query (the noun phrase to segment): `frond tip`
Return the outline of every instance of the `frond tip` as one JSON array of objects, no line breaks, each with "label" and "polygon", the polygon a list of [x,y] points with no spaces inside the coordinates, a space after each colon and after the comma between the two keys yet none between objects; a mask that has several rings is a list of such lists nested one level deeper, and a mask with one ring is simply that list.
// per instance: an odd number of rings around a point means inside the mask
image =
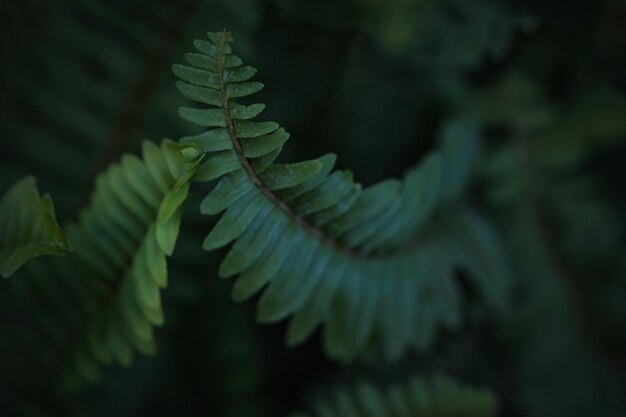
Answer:
[{"label": "frond tip", "polygon": [[31,258],[43,255],[64,255],[72,250],[69,240],[63,231],[57,223],[53,204],[50,195],[40,196],[35,179],[30,176],[20,180],[11,187],[2,198],[0,202],[0,275],[6,279]]},{"label": "frond tip", "polygon": [[311,412],[294,414],[293,417],[386,417],[435,416],[476,417],[494,417],[498,409],[496,397],[488,390],[469,387],[461,384],[443,375],[437,375],[428,380],[416,377],[412,378],[408,383],[393,385],[384,389],[379,388],[368,382],[362,382],[353,387],[347,388],[341,388],[329,395],[314,401],[311,407]]},{"label": "frond tip", "polygon": [[[198,135],[181,138],[181,142],[195,145],[208,155],[198,170],[195,181],[216,181],[201,205],[201,213],[212,215],[224,212],[203,243],[206,251],[232,244],[218,272],[223,278],[238,276],[232,296],[237,301],[246,300],[267,286],[258,305],[257,321],[268,323],[291,317],[287,338],[289,345],[301,344],[323,323],[325,351],[332,357],[349,362],[371,348],[382,351],[388,359],[397,359],[410,347],[426,349],[440,326],[455,327],[459,324],[462,291],[456,279],[457,268],[480,274],[472,280],[482,295],[495,306],[505,298],[507,271],[489,252],[481,250],[494,235],[486,224],[459,203],[476,155],[472,152],[478,140],[476,130],[465,122],[452,122],[445,131],[440,150],[435,150],[407,172],[402,180],[387,180],[363,190],[349,171],[333,171],[336,158],[332,153],[309,161],[285,164],[273,162],[290,136],[276,122],[252,120],[264,110],[263,104],[241,105],[234,100],[258,92],[264,85],[249,80],[257,72],[231,53],[231,35],[224,33],[209,33],[208,40],[197,40],[194,44],[199,52],[185,55],[190,66],[176,65],[172,69],[178,77],[177,87],[184,96],[203,105],[200,109],[182,107],[179,112],[182,118],[209,129]],[[447,218],[457,218],[460,223],[472,223],[463,230],[444,227]]]}]

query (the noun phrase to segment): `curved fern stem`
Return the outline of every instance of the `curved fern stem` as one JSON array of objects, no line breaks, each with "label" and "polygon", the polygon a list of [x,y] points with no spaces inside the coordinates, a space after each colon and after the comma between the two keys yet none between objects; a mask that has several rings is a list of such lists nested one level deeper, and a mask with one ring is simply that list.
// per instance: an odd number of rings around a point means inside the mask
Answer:
[{"label": "curved fern stem", "polygon": [[207,160],[198,169],[195,179],[200,182],[217,181],[201,205],[201,213],[211,215],[225,211],[204,242],[203,248],[210,251],[233,243],[218,272],[223,278],[239,275],[232,293],[236,301],[246,300],[267,285],[258,307],[257,319],[262,322],[275,322],[293,315],[287,335],[290,346],[304,342],[319,324],[325,323],[324,344],[329,356],[351,361],[370,348],[383,351],[390,360],[400,357],[409,345],[422,350],[430,345],[440,324],[454,329],[460,322],[461,294],[455,275],[458,268],[469,270],[478,288],[494,306],[503,304],[508,277],[504,262],[500,259],[496,235],[482,218],[461,203],[461,197],[477,155],[478,133],[468,122],[451,122],[443,132],[440,149],[431,152],[401,180],[387,180],[363,190],[349,171],[332,171],[336,157],[330,153],[314,160],[288,164],[273,163],[289,136],[277,123],[252,121],[266,108],[263,104],[240,105],[235,100],[254,94],[265,86],[251,80],[257,70],[245,65],[231,50],[232,37],[228,32],[208,34],[209,41],[197,40],[194,44],[199,52],[185,55],[190,66],[174,65],[173,70],[178,77],[177,88],[186,97],[209,107],[199,109],[182,107],[178,113],[185,119],[209,129],[199,135],[181,138],[181,142],[194,144],[207,154]]},{"label": "curved fern stem", "polygon": [[291,220],[306,230],[313,236],[319,239],[334,249],[342,251],[349,255],[353,256],[357,254],[350,248],[342,245],[330,236],[325,233],[323,229],[317,227],[313,224],[308,222],[305,218],[298,215],[285,203],[272,192],[257,174],[249,161],[246,157],[242,145],[239,141],[230,108],[229,98],[226,92],[226,83],[224,75],[224,50],[226,46],[228,35],[224,35],[220,39],[218,47],[217,60],[217,72],[219,80],[219,92],[225,119],[234,150],[241,165],[252,183],[256,185],[263,195],[286,214]]}]

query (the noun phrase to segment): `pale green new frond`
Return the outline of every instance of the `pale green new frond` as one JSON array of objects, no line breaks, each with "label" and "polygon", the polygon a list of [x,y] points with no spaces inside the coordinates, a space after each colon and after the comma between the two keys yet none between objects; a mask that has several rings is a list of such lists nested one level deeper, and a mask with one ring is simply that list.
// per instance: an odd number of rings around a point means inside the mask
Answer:
[{"label": "pale green new frond", "polygon": [[[365,189],[355,182],[350,171],[332,171],[337,157],[331,154],[309,161],[285,164],[273,163],[288,139],[288,134],[274,122],[252,120],[264,110],[263,104],[240,105],[235,99],[253,94],[264,86],[250,79],[257,72],[231,53],[231,36],[226,32],[208,34],[209,41],[195,41],[199,53],[185,55],[190,66],[176,65],[172,69],[178,77],[177,87],[184,96],[203,105],[201,109],[181,108],[180,116],[209,130],[198,135],[181,138],[182,143],[195,145],[208,155],[195,176],[196,181],[214,181],[214,186],[201,204],[201,213],[213,215],[224,212],[203,243],[204,250],[213,250],[232,244],[219,270],[221,277],[237,276],[232,298],[242,302],[265,288],[258,305],[257,321],[266,323],[275,322],[291,317],[287,335],[288,345],[296,345],[305,341],[319,325],[324,325],[324,349],[333,358],[350,361],[369,349],[380,351],[389,359],[399,358],[409,347],[424,349],[430,345],[440,326],[455,328],[460,322],[463,294],[456,275],[458,269],[465,269],[473,275],[471,282],[494,305],[500,306],[505,298],[508,276],[503,262],[491,256],[486,246],[493,245],[495,235],[487,224],[458,203],[477,157],[478,132],[469,124],[461,121],[451,122],[443,132],[440,150],[434,150],[400,180],[387,180]],[[464,228],[447,228],[448,218],[465,219]]]},{"label": "pale green new frond", "polygon": [[319,398],[312,403],[310,411],[297,413],[292,417],[436,417],[443,416],[466,417],[495,417],[498,407],[497,400],[491,391],[487,389],[470,387],[442,375],[436,375],[429,379],[415,377],[402,384],[396,384],[383,388],[378,387],[366,381],[353,386],[340,388]]},{"label": "pale green new frond", "polygon": [[63,231],[57,223],[52,199],[48,194],[40,196],[35,179],[31,177],[26,177],[13,185],[2,197],[0,201],[0,276],[7,278],[31,258],[43,255],[64,255],[72,250],[69,240]]},{"label": "pale green new frond", "polygon": [[85,305],[85,323],[77,333],[81,340],[74,346],[64,375],[66,387],[73,388],[98,377],[101,365],[115,361],[125,366],[130,365],[135,351],[152,355],[155,351],[153,327],[164,323],[159,290],[167,286],[167,273],[166,256],[171,255],[178,235],[182,205],[187,197],[191,179],[203,155],[193,147],[182,145],[166,140],[159,147],[150,142],[143,142],[143,160],[131,155],[124,155],[119,163],[113,165],[97,178],[96,185],[89,207],[81,212],[79,221],[67,230],[76,247],[71,280],[65,280],[83,300],[89,300]]}]

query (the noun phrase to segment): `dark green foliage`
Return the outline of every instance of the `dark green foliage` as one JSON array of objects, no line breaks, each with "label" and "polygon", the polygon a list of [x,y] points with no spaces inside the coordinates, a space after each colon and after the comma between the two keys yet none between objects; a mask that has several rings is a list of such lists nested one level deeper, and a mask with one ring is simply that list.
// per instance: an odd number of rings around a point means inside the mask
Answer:
[{"label": "dark green foliage", "polygon": [[[65,243],[57,223],[71,236],[72,254],[31,258],[0,286],[0,416],[228,416],[329,415],[405,415],[408,399],[433,399],[455,415],[495,415],[515,417],[623,417],[626,367],[626,199],[623,188],[626,153],[625,4],[620,0],[589,2],[500,2],[493,0],[324,0],[309,2],[286,0],[6,0],[0,3],[0,188],[3,194],[28,174],[54,198],[54,211],[29,180],[24,183],[36,205],[11,204],[11,218],[46,208],[51,232]],[[166,187],[157,189],[146,163],[167,154],[176,158],[196,181],[168,165]],[[221,33],[205,37],[206,30],[232,29],[235,42],[217,66]],[[165,137],[185,139],[158,147],[143,139]],[[197,38],[196,50],[171,72]],[[254,317],[263,322],[285,321],[277,326],[256,326]],[[192,107],[180,92],[201,102]],[[468,388],[456,380],[491,389]]]},{"label": "dark green foliage", "polygon": [[40,197],[34,178],[26,177],[15,184],[5,192],[0,201],[0,276],[7,278],[31,258],[51,254],[62,255],[71,251],[72,247],[66,235],[57,223],[53,204],[49,194]]}]

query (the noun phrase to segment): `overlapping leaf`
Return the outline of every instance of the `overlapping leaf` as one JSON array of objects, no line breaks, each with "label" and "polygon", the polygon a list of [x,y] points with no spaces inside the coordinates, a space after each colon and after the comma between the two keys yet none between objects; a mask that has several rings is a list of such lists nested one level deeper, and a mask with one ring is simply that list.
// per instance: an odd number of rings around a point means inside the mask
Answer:
[{"label": "overlapping leaf", "polygon": [[[387,180],[363,190],[348,171],[332,171],[336,157],[331,154],[313,160],[288,164],[274,163],[289,135],[274,122],[252,121],[265,109],[263,104],[240,105],[234,99],[249,96],[263,88],[262,84],[251,80],[257,71],[231,53],[232,35],[225,33],[208,33],[208,40],[197,40],[194,45],[199,52],[185,55],[190,66],[176,65],[172,69],[178,77],[177,87],[184,96],[207,106],[203,108],[180,108],[180,115],[185,119],[210,129],[201,134],[183,138],[180,142],[195,144],[209,156],[196,174],[197,181],[216,181],[201,205],[203,214],[213,215],[225,211],[204,242],[204,249],[212,250],[232,244],[218,272],[223,278],[238,276],[233,291],[233,299],[243,301],[266,287],[258,305],[258,321],[276,322],[291,316],[287,338],[290,346],[304,342],[319,325],[324,323],[324,345],[329,356],[350,361],[370,347],[383,351],[388,358],[398,358],[408,347],[427,348],[440,325],[454,327],[460,322],[461,292],[456,281],[456,269],[467,267],[474,274],[478,289],[495,303],[504,297],[507,278],[502,262],[481,249],[495,238],[488,225],[477,216],[457,204],[476,156],[477,132],[464,122],[453,122],[444,132],[441,151],[434,151],[406,173],[402,180]],[[467,227],[456,229],[435,226],[446,223],[447,216],[463,219]]]},{"label": "overlapping leaf", "polygon": [[53,204],[50,195],[40,196],[34,177],[26,177],[13,185],[4,195],[0,201],[0,276],[7,278],[31,258],[47,254],[63,255],[71,251],[71,245],[66,235],[57,223]]}]

